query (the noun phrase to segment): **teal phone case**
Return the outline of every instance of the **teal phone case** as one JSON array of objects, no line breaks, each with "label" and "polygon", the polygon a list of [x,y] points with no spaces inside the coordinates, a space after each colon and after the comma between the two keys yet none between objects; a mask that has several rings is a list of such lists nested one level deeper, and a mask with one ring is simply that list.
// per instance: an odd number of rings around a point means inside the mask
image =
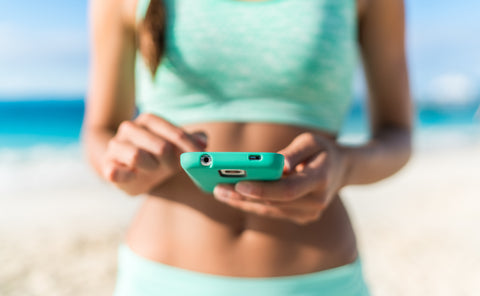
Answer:
[{"label": "teal phone case", "polygon": [[[180,162],[182,167],[190,177],[195,184],[205,192],[212,193],[215,186],[220,183],[236,183],[240,181],[251,180],[259,180],[263,181],[276,180],[280,179],[283,173],[284,161],[284,156],[278,153],[262,152],[187,152],[180,155]],[[210,163],[207,159],[210,158]]]}]

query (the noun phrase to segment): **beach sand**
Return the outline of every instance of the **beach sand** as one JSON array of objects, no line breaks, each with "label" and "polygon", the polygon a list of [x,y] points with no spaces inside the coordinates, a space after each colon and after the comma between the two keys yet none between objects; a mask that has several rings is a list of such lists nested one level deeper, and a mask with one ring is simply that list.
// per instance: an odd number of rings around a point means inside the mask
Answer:
[{"label": "beach sand", "polygon": [[[3,150],[0,157],[0,296],[55,295],[112,295],[116,269],[116,252],[126,226],[141,202],[141,198],[131,198],[100,180],[87,165],[78,146],[64,148],[36,148],[22,152]],[[354,223],[366,277],[373,295],[438,295],[480,295],[480,230],[480,144],[444,149],[425,149],[415,154],[408,165],[394,177],[373,185],[344,188],[342,193]]]}]

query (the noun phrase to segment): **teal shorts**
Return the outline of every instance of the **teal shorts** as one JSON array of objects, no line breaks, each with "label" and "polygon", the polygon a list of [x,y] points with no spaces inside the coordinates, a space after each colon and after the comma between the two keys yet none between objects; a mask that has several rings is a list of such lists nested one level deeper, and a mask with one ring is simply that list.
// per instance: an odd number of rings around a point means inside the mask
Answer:
[{"label": "teal shorts", "polygon": [[236,277],[216,275],[187,270],[149,260],[136,254],[126,245],[121,245],[119,249],[118,276],[114,296],[201,296],[308,296],[368,296],[369,292],[363,277],[361,263],[359,259],[350,264],[322,271],[307,274],[275,277]]}]

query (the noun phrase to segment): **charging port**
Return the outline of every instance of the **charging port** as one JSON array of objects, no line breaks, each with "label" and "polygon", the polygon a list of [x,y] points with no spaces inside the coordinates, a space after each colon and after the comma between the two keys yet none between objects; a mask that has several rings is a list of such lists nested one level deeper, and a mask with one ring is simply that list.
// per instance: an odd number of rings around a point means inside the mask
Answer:
[{"label": "charging port", "polygon": [[256,155],[257,154],[253,155],[249,155],[249,160],[261,160],[261,155]]},{"label": "charging port", "polygon": [[245,170],[237,169],[222,169],[218,171],[220,175],[220,176],[225,177],[244,177],[246,176],[246,172]]}]

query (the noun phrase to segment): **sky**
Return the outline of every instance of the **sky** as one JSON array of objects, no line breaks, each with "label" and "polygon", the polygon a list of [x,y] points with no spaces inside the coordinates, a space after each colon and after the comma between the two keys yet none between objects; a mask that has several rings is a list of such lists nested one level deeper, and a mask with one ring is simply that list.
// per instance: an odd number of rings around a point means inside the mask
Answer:
[{"label": "sky", "polygon": [[[0,98],[11,99],[34,96],[77,97],[84,95],[87,85],[88,53],[87,1],[44,0],[40,1],[24,0],[10,1],[0,0]],[[443,0],[406,0],[407,16],[407,46],[412,90],[416,98],[426,100],[431,99],[448,101],[469,100],[480,93],[480,19],[477,14],[480,10],[480,1],[476,0],[449,1]],[[362,92],[361,79],[357,79],[357,92]]]}]

